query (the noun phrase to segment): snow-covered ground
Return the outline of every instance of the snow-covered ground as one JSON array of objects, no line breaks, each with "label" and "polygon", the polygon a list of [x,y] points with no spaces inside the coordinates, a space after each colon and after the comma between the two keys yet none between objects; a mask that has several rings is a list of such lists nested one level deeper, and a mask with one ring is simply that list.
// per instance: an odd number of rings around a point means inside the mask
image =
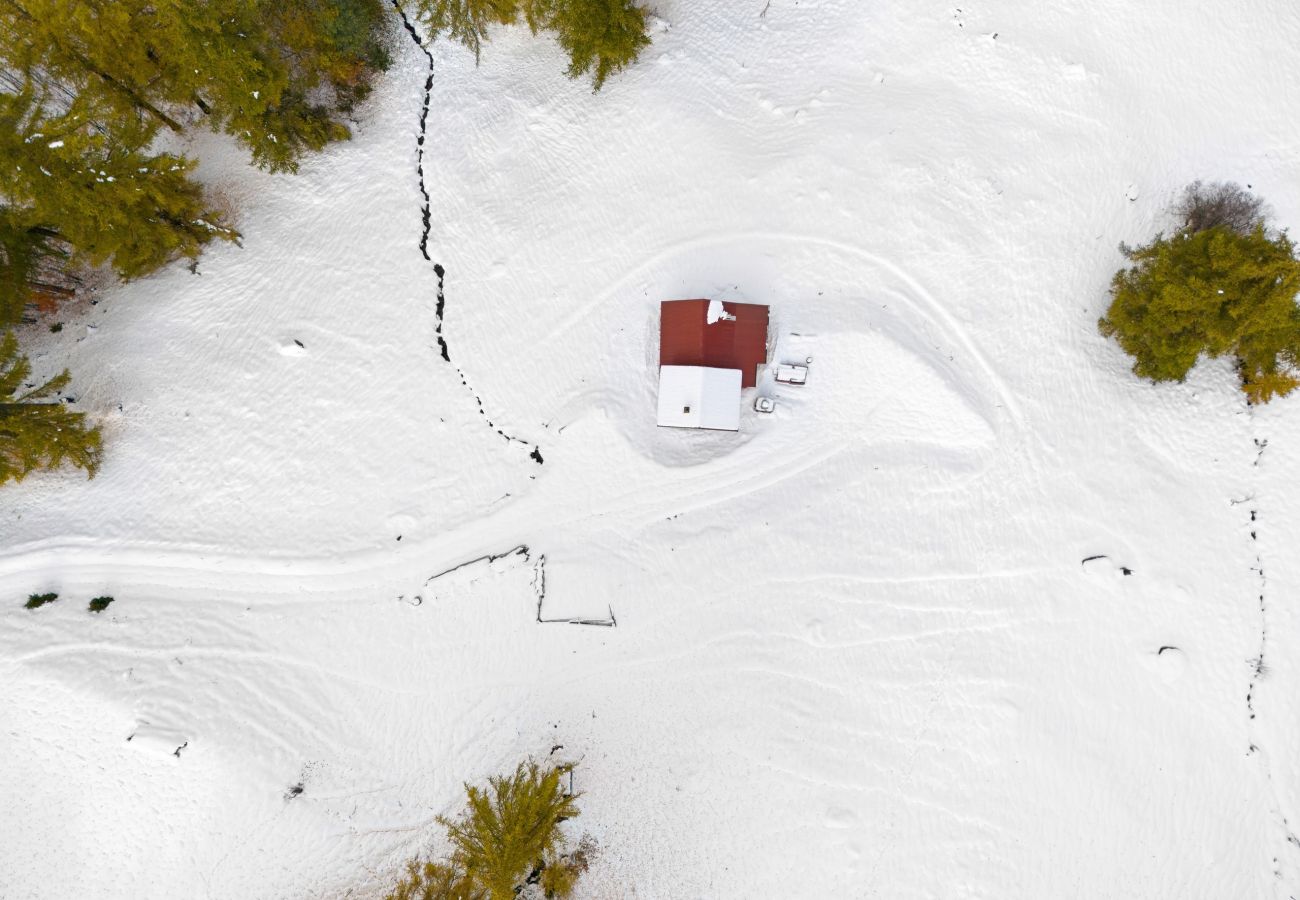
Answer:
[{"label": "snow-covered ground", "polygon": [[[105,416],[109,452],[101,476],[44,475],[0,491],[0,898],[364,898],[377,896],[405,857],[437,847],[433,818],[458,807],[461,786],[562,744],[586,793],[574,833],[591,832],[602,853],[580,890],[583,898],[1281,898],[1300,895],[1300,608],[1299,400],[1247,411],[1226,365],[1204,364],[1187,384],[1156,387],[1135,381],[1122,354],[1095,333],[1120,243],[1169,227],[1165,206],[1188,180],[1229,178],[1254,186],[1286,226],[1300,221],[1300,126],[1287,103],[1300,79],[1300,12],[1290,0],[1116,0],[951,4],[892,0],[656,0],[655,46],[599,95],[563,77],[560,50],[521,31],[497,33],[477,70],[462,48],[436,45],[424,173],[431,204],[430,257],[444,267],[446,363],[436,343],[438,275],[421,254],[416,139],[428,60],[404,37],[351,142],[308,162],[297,178],[256,174],[217,138],[201,141],[205,176],[240,206],[246,247],[210,250],[195,277],[182,267],[108,292],[56,334],[34,335],[38,375],[71,366],[78,406]],[[771,417],[746,409],[739,434],[698,434],[654,427],[657,302],[684,296],[770,303],[779,362],[814,357],[806,387],[763,386],[779,403]],[[542,618],[616,619],[617,627],[537,623]],[[27,593],[59,591],[52,607],[22,610]],[[117,600],[100,616],[84,610],[101,593]]]}]

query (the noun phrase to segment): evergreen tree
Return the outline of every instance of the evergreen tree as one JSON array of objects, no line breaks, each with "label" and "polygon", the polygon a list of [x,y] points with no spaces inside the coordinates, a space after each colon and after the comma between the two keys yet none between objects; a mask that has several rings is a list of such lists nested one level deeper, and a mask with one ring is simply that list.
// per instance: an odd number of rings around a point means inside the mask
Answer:
[{"label": "evergreen tree", "polygon": [[456,820],[441,819],[453,846],[452,858],[471,880],[485,889],[490,900],[511,900],[529,874],[558,853],[563,838],[559,824],[578,815],[576,797],[565,795],[561,782],[564,771],[558,768],[541,769],[533,760],[519,766],[513,775],[490,778],[487,790],[466,784],[468,807]]},{"label": "evergreen tree", "polygon": [[111,264],[123,279],[147,274],[177,256],[197,258],[204,244],[214,239],[237,240],[237,233],[223,226],[219,215],[206,204],[201,187],[187,176],[194,164],[182,157],[142,150],[152,135],[150,126],[124,123],[110,133],[92,126],[101,110],[94,110],[88,98],[76,97],[65,112],[51,116],[30,81],[16,94],[0,94],[0,196],[10,209],[19,211],[23,220],[65,240],[72,248],[73,262],[94,265]]},{"label": "evergreen tree", "polygon": [[486,900],[487,895],[482,889],[471,883],[462,871],[447,863],[409,861],[407,865],[407,873],[392,892],[386,895],[385,900]]},{"label": "evergreen tree", "polygon": [[527,884],[536,884],[548,899],[569,897],[590,853],[585,844],[575,854],[565,855],[559,824],[578,815],[577,796],[565,794],[562,781],[569,769],[560,767],[543,768],[531,760],[519,766],[512,775],[490,778],[487,789],[466,785],[467,807],[457,819],[439,818],[452,844],[451,858],[444,862],[408,863],[407,874],[386,900],[513,900]]},{"label": "evergreen tree", "polygon": [[480,59],[482,42],[487,38],[489,26],[496,24],[512,24],[519,20],[522,0],[416,0],[417,18],[423,23],[433,38],[445,35],[465,45],[474,52],[476,60]]},{"label": "evergreen tree", "polygon": [[233,77],[210,80],[203,90],[209,99],[202,105],[214,128],[222,127],[248,144],[257,164],[272,171],[296,171],[301,157],[306,151],[320,151],[327,143],[349,139],[351,132],[341,118],[369,93],[371,73],[388,68],[389,58],[381,39],[386,6],[379,0],[294,0],[288,3],[256,0],[257,14],[266,25],[259,42],[264,49],[263,79],[256,84]]},{"label": "evergreen tree", "polygon": [[[111,108],[113,124],[126,117],[179,132],[197,114],[205,115],[211,127],[228,132],[251,148],[256,163],[272,170],[295,170],[303,153],[349,135],[340,117],[365,92],[369,73],[388,64],[382,42],[385,8],[381,0],[172,0],[0,0],[0,58],[12,72],[35,72],[99,107]],[[321,93],[314,103],[304,99]]]},{"label": "evergreen tree", "polygon": [[54,246],[50,230],[26,223],[19,210],[0,204],[0,327],[15,324],[21,320],[36,283],[37,266],[45,259],[62,259],[64,254]]},{"label": "evergreen tree", "polygon": [[650,40],[646,32],[646,12],[631,0],[416,0],[417,16],[434,37],[445,35],[466,45],[479,57],[490,26],[512,24],[523,18],[535,33],[546,31],[554,32],[558,41],[571,59],[567,74],[575,78],[592,72],[594,87],[598,91],[609,76],[633,62]]},{"label": "evergreen tree", "polygon": [[591,73],[593,78],[593,90],[599,91],[610,75],[621,70],[636,60],[642,50],[651,43],[646,31],[646,11],[631,0],[535,0],[535,7],[530,14],[530,21],[537,27],[554,32],[558,41],[571,58],[567,73],[572,79]]},{"label": "evergreen tree", "polygon": [[1270,236],[1260,222],[1243,234],[1224,224],[1197,231],[1184,231],[1137,248],[1122,248],[1133,265],[1116,273],[1112,283],[1110,308],[1098,324],[1103,335],[1114,337],[1134,359],[1134,373],[1158,381],[1182,381],[1203,353],[1211,357],[1235,356],[1244,389],[1252,402],[1265,402],[1275,396],[1284,396],[1300,384],[1295,375],[1300,361],[1300,310],[1295,303],[1300,286],[1300,262],[1295,258],[1293,245],[1285,233]]},{"label": "evergreen tree", "polygon": [[6,332],[0,339],[0,485],[11,479],[19,481],[35,469],[56,468],[65,462],[84,470],[93,478],[99,466],[102,450],[100,429],[86,427],[84,414],[71,412],[62,404],[52,398],[68,384],[70,377],[66,370],[46,383],[34,386],[26,383],[32,371],[26,357],[19,355],[17,341],[12,332]]}]

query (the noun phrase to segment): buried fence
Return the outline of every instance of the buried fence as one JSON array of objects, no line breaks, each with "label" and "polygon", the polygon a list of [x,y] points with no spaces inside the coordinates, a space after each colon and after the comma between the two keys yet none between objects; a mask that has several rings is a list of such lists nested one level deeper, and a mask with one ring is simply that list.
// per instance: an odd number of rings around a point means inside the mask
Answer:
[{"label": "buried fence", "polygon": [[[546,554],[534,555],[527,545],[521,544],[501,552],[475,557],[441,571],[427,579],[424,586],[427,591],[438,580],[467,568],[481,564],[490,565],[496,561],[512,557],[521,557],[524,562],[533,564],[533,576],[531,585],[536,601],[536,622],[543,624],[567,624],[603,627],[617,627],[617,621],[612,607],[607,607],[607,615],[603,617],[548,617],[545,613],[546,589]],[[423,593],[408,600],[403,596],[398,598],[417,607],[423,603]]]}]

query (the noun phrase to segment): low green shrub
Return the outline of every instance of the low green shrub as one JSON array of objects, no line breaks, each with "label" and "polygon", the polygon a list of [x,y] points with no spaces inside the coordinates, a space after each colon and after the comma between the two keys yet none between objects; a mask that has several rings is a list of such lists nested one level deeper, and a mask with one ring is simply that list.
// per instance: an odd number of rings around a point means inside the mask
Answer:
[{"label": "low green shrub", "polygon": [[24,608],[29,609],[35,609],[52,602],[58,599],[58,594],[53,592],[40,594],[30,594]]}]

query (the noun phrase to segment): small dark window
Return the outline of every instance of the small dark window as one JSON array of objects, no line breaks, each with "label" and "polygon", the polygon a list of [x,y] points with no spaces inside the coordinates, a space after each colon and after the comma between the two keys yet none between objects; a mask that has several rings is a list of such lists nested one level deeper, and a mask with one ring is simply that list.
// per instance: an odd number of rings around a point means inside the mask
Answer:
[{"label": "small dark window", "polygon": [[689,414],[690,412],[690,407],[686,405],[683,409],[684,414]]}]

